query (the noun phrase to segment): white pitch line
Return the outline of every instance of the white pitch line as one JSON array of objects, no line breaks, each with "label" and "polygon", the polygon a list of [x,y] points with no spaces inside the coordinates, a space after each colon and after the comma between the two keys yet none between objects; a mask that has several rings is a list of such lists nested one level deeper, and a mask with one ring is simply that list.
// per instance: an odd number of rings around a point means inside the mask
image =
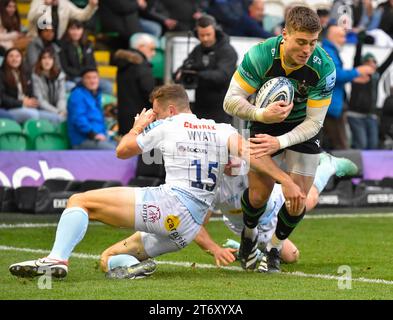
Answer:
[{"label": "white pitch line", "polygon": [[[164,261],[155,261],[159,264],[166,265],[171,265],[181,267],[185,267],[189,268],[194,267],[198,269],[216,269],[217,267],[211,264],[204,264],[188,262],[174,261]],[[343,279],[343,277],[333,275],[323,274],[308,274],[301,272],[282,272],[282,274],[287,275],[299,277],[310,278],[314,278],[328,280],[334,280],[338,281]],[[50,250],[35,249],[27,248],[23,248],[8,246],[0,245],[0,251],[10,251],[25,252],[41,254],[48,254]],[[365,283],[378,284],[393,285],[393,281],[389,280],[381,279],[371,279],[360,277],[362,278],[351,278],[352,281]],[[72,257],[84,259],[90,259],[99,260],[100,256],[91,254],[79,253],[72,253]],[[221,267],[221,269],[240,272],[243,272],[242,268],[234,266],[230,266],[228,267]]]},{"label": "white pitch line", "polygon": [[[317,220],[322,219],[326,219],[357,218],[393,218],[393,213],[384,213],[364,214],[315,214],[309,213],[311,214],[305,215],[304,219],[313,219]],[[214,217],[210,219],[208,220],[210,221],[222,221],[222,217]]]},{"label": "white pitch line", "polygon": [[[330,219],[353,218],[393,218],[393,213],[377,213],[373,214],[314,214],[316,215],[310,214],[305,216],[304,219]],[[58,223],[17,223],[15,224],[0,224],[0,229],[28,228],[37,228],[56,227]],[[222,217],[213,217],[209,220],[214,222],[218,221],[222,221]],[[89,225],[105,225],[99,222],[90,222]]]}]

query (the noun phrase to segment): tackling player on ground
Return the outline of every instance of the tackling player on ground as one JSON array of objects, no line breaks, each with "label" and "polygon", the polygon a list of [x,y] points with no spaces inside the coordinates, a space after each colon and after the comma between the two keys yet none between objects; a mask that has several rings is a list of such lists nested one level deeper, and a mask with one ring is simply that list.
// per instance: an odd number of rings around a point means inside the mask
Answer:
[{"label": "tackling player on ground", "polygon": [[[317,43],[321,27],[318,15],[309,7],[297,6],[289,11],[285,19],[286,23],[282,35],[267,40],[254,46],[248,51],[233,77],[224,102],[224,109],[230,114],[250,121],[250,140],[254,142],[252,154],[256,157],[272,156],[277,163],[284,164],[287,172],[306,195],[311,188],[319,159],[320,147],[319,136],[330,101],[336,77],[334,64],[328,55]],[[249,176],[249,188],[245,190],[242,199],[242,207],[245,227],[242,232],[239,254],[243,269],[255,269],[257,262],[256,254],[258,233],[257,227],[260,216],[265,212],[268,199],[275,182],[271,176],[250,171]],[[299,201],[294,202],[287,199],[279,212],[276,230],[267,246],[268,272],[280,272],[280,252],[282,244],[305,215],[305,197]],[[261,88],[264,83],[270,79],[279,76],[287,77],[294,85],[295,93],[293,104],[285,106],[283,102],[275,102],[263,109],[258,108],[248,102],[247,98]]]},{"label": "tackling player on ground", "polygon": [[[191,112],[187,95],[183,87],[179,85],[169,85],[158,88],[152,94],[153,109],[142,113],[135,121],[133,128],[122,139],[116,150],[118,157],[124,159],[158,148],[162,151],[166,172],[166,183],[158,187],[137,188],[127,187],[106,188],[73,195],[69,200],[57,227],[55,242],[49,255],[45,258],[13,264],[8,268],[12,274],[21,277],[29,277],[41,275],[49,271],[55,277],[65,277],[68,272],[68,260],[75,247],[83,238],[86,232],[89,220],[96,220],[116,227],[131,228],[138,231],[128,238],[115,244],[106,251],[101,262],[102,270],[107,271],[110,278],[134,278],[147,276],[155,271],[155,263],[149,258],[184,248],[195,238],[214,199],[216,188],[221,178],[228,159],[228,149],[232,154],[241,156],[247,161],[251,159],[251,167],[261,172],[269,172],[282,184],[285,197],[295,201],[303,196],[299,188],[270,158],[262,159],[249,158],[247,144],[233,127],[227,124],[217,124],[213,120],[199,119]],[[128,264],[124,266],[124,259],[128,260]],[[111,258],[117,260],[112,265]]]}]

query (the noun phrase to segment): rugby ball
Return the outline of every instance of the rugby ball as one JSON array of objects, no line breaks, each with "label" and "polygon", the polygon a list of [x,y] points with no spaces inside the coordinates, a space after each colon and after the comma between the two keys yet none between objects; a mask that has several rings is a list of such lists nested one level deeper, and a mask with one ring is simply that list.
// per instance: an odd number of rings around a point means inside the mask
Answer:
[{"label": "rugby ball", "polygon": [[255,104],[258,108],[264,108],[270,104],[277,101],[285,101],[288,105],[293,101],[294,95],[294,88],[290,80],[285,77],[277,77],[271,79],[264,83],[258,92],[256,97]]}]

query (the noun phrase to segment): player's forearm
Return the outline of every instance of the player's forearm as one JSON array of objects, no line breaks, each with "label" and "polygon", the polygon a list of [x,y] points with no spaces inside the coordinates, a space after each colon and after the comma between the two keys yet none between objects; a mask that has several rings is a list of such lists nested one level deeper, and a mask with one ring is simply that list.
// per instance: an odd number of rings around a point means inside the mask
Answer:
[{"label": "player's forearm", "polygon": [[232,78],[231,82],[225,97],[223,105],[225,112],[233,116],[236,116],[244,120],[257,121],[258,115],[258,110],[260,110],[246,100],[250,94],[248,92],[241,88],[234,78]]},{"label": "player's forearm", "polygon": [[256,158],[252,156],[250,156],[250,167],[260,173],[265,174],[269,176],[274,180],[282,184],[283,185],[291,184],[293,182],[289,175],[276,165],[276,164],[272,159],[271,157],[267,155],[268,156],[263,156],[259,158]]},{"label": "player's forearm", "polygon": [[258,158],[250,155],[250,151],[249,144],[243,137],[238,134],[233,134],[229,139],[229,143],[230,153],[243,159],[255,170],[260,173],[265,174],[284,185],[292,182],[292,179],[282,170],[275,163],[270,156],[265,156]]},{"label": "player's forearm", "polygon": [[136,140],[137,136],[137,132],[133,131],[131,128],[130,132],[123,136],[116,149],[116,156],[121,159],[127,159],[131,157],[139,154],[143,152],[142,151],[139,146]]},{"label": "player's forearm", "polygon": [[321,108],[308,108],[307,115],[306,119],[292,130],[285,134],[277,137],[279,141],[280,145],[280,150],[290,146],[301,143],[310,139],[316,135],[321,129],[325,118],[328,107],[323,107]]},{"label": "player's forearm", "polygon": [[201,249],[209,253],[213,253],[219,246],[210,236],[206,229],[202,226],[200,230],[194,240],[198,245]]}]

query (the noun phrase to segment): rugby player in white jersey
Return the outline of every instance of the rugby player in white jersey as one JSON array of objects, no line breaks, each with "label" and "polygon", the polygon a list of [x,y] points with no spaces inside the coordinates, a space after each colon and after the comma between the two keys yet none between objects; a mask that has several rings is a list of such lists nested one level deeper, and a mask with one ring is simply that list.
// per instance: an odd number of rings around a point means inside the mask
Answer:
[{"label": "rugby player in white jersey", "polygon": [[[241,159],[232,159],[233,164],[227,165],[224,176],[218,188],[213,206],[207,216],[207,219],[214,212],[221,212],[225,224],[235,235],[240,235],[244,227],[242,207],[241,206],[241,196],[243,192],[248,186],[248,177],[241,169]],[[338,158],[323,152],[320,156],[320,162],[317,169],[313,185],[308,194],[306,201],[306,212],[312,210],[318,203],[319,195],[326,186],[331,176],[336,175],[337,177],[352,176],[356,175],[358,171],[358,167],[351,160],[344,158]],[[262,255],[276,228],[278,212],[285,200],[280,185],[276,183],[268,201],[266,210],[263,215],[259,218],[258,229],[258,236],[259,260],[262,260],[258,268],[258,272],[265,272],[267,267]],[[239,249],[240,244],[234,240],[230,239],[222,246],[218,245],[210,236],[204,227],[203,227],[194,240],[201,248],[214,256],[215,261],[218,266],[228,264],[234,262],[236,258],[233,254]],[[280,254],[281,260],[286,263],[295,263],[299,258],[299,250],[289,239],[285,239]]]},{"label": "rugby player in white jersey", "polygon": [[132,228],[138,232],[107,249],[100,264],[109,278],[137,278],[149,275],[156,270],[156,264],[150,258],[169,252],[177,251],[185,247],[195,238],[214,199],[216,188],[222,176],[229,155],[228,150],[233,154],[241,156],[248,161],[253,169],[259,172],[267,173],[282,184],[284,195],[286,199],[298,204],[302,202],[305,196],[291,178],[276,165],[270,157],[263,157],[259,159],[249,157],[249,149],[245,140],[229,124],[217,124],[213,120],[199,119],[192,114],[186,92],[180,85],[166,85],[154,90],[151,96],[153,106],[152,110],[142,112],[135,120],[133,128],[121,140],[116,150],[117,156],[124,159],[158,148],[162,151],[166,172],[166,183],[158,187],[139,188],[119,187],[94,190],[74,195],[70,198],[57,227],[55,242],[49,255],[45,258],[13,264],[8,268],[13,275],[21,277],[31,277],[50,272],[53,277],[63,278],[68,274],[68,260],[74,248],[84,237],[90,220],[100,221],[109,225],[124,228]]}]

